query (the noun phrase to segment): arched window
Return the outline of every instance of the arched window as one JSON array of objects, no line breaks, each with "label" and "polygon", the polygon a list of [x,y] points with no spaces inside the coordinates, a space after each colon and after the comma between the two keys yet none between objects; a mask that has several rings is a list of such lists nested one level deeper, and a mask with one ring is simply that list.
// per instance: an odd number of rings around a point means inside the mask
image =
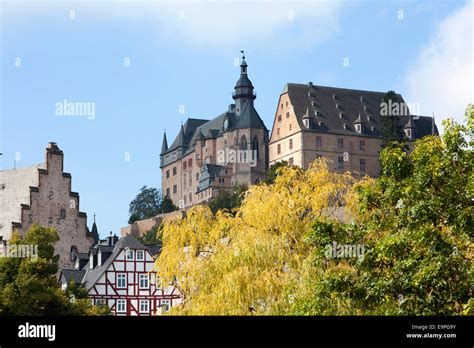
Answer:
[{"label": "arched window", "polygon": [[247,150],[247,140],[244,134],[241,138],[241,149],[243,150]]},{"label": "arched window", "polygon": [[70,260],[73,261],[74,261],[76,256],[78,252],[78,248],[74,245],[73,244],[70,248]]},{"label": "arched window", "polygon": [[252,148],[253,152],[255,155],[255,159],[257,159],[258,161],[259,155],[259,145],[258,138],[256,135],[253,139],[252,144]]}]

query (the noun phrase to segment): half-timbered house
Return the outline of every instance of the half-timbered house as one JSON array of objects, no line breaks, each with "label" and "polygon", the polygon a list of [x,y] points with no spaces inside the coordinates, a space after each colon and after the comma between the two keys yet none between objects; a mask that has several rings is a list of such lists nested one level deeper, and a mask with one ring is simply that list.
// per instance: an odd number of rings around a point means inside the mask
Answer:
[{"label": "half-timbered house", "polygon": [[130,235],[117,240],[117,236],[109,236],[91,249],[88,254],[89,260],[82,269],[71,270],[63,269],[59,278],[64,290],[72,279],[76,284],[80,283],[85,287],[93,303],[97,305],[108,305],[114,315],[121,316],[140,316],[159,315],[173,307],[179,305],[182,300],[182,296],[178,289],[172,285],[162,288],[157,285],[156,272],[152,272],[155,261],[154,257],[159,253],[159,247],[144,244]]}]

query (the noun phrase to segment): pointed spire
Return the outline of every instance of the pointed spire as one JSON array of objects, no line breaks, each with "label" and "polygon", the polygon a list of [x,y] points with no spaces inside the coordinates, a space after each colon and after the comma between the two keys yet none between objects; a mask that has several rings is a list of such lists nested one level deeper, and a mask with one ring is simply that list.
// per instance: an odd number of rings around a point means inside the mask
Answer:
[{"label": "pointed spire", "polygon": [[311,118],[310,111],[309,113],[309,108],[308,105],[305,113],[302,117],[302,119],[306,119]]},{"label": "pointed spire", "polygon": [[432,135],[435,135],[435,116],[433,111],[432,117],[431,132]]},{"label": "pointed spire", "polygon": [[352,123],[357,124],[362,124],[363,122],[361,117],[361,113],[359,112],[357,119]]},{"label": "pointed spire", "polygon": [[408,116],[408,120],[404,127],[404,129],[410,129],[414,128],[414,126],[412,120],[412,116]]},{"label": "pointed spire", "polygon": [[241,69],[241,74],[247,74],[247,66],[248,66],[245,60],[245,57],[244,50],[239,51],[242,53],[242,60],[240,65]]},{"label": "pointed spire", "polygon": [[168,150],[168,145],[166,133],[166,131],[165,129],[164,133],[162,146],[161,153],[162,154],[166,153]]}]

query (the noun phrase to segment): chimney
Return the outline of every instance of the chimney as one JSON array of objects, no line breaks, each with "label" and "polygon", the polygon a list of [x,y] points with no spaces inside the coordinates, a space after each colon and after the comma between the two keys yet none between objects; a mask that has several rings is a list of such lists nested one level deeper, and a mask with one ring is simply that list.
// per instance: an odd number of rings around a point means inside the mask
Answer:
[{"label": "chimney", "polygon": [[313,87],[313,83],[310,81],[309,83],[308,81],[308,85],[311,89]]},{"label": "chimney", "polygon": [[107,238],[107,245],[109,246],[113,246],[115,243],[115,238],[112,234],[112,230],[111,232],[110,230],[109,235]]}]

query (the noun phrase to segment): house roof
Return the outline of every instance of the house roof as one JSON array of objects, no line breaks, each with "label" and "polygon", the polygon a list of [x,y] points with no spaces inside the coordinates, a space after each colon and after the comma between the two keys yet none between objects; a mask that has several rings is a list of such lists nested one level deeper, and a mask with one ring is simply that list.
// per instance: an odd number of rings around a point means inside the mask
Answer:
[{"label": "house roof", "polygon": [[80,284],[82,281],[86,272],[84,270],[66,269],[62,269],[61,272],[62,276],[67,284],[69,284],[70,280],[73,279],[75,283],[76,284]]},{"label": "house roof", "polygon": [[[301,128],[306,129],[303,124],[302,119],[308,109],[315,117],[315,126],[307,131],[344,134],[350,135],[355,133],[354,123],[361,123],[365,125],[363,135],[381,137],[383,116],[381,110],[381,104],[386,93],[382,92],[360,90],[304,84],[287,83],[282,94],[288,93],[293,109]],[[397,126],[401,131],[411,115],[415,129],[415,137],[419,138],[432,133],[432,117],[412,115],[409,110],[406,114],[394,117]],[[401,103],[405,102],[401,94],[396,94],[397,100]],[[435,125],[435,135],[437,130]]]},{"label": "house roof", "polygon": [[87,290],[93,287],[94,285],[114,260],[121,251],[127,248],[137,250],[148,250],[151,254],[150,248],[139,241],[135,238],[128,234],[127,236],[120,238],[116,243],[113,248],[113,252],[111,254],[100,266],[96,266],[92,269],[90,269],[90,261],[86,264],[84,268],[85,272],[86,272],[82,282],[85,286]]}]

